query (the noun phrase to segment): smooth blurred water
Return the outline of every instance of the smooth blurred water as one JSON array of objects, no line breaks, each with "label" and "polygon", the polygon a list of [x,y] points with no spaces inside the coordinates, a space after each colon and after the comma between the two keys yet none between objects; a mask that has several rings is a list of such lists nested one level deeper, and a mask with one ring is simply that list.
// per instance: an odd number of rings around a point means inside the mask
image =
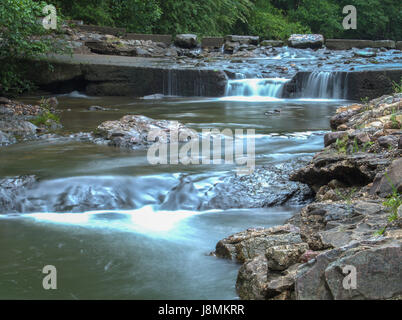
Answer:
[{"label": "smooth blurred water", "polygon": [[[0,215],[0,299],[48,299],[236,299],[235,282],[239,265],[209,256],[217,241],[231,234],[252,227],[266,227],[281,224],[299,208],[278,207],[269,209],[238,209],[198,211],[206,196],[206,191],[226,176],[233,175],[234,165],[166,165],[152,166],[147,162],[146,151],[127,151],[88,143],[70,142],[56,139],[49,141],[37,141],[0,148],[0,176],[34,174],[41,180],[18,196],[19,212]],[[227,101],[220,99],[177,98],[173,97],[156,100],[104,97],[90,99],[75,94],[59,97],[63,124],[67,132],[89,132],[103,121],[117,119],[127,114],[141,114],[157,119],[177,120],[198,131],[204,128],[256,129],[256,165],[270,165],[312,154],[322,148],[323,134],[328,128],[328,119],[337,107],[346,101],[324,100]],[[58,272],[58,290],[46,291],[42,288],[42,268],[46,265],[56,265]],[[87,111],[90,105],[109,107],[109,111]],[[23,101],[33,101],[32,97]]]}]

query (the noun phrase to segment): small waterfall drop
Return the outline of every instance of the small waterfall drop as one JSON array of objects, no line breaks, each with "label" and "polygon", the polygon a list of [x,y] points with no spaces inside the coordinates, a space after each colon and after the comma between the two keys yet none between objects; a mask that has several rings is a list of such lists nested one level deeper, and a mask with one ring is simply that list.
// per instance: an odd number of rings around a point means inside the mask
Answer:
[{"label": "small waterfall drop", "polygon": [[347,73],[343,72],[338,72],[320,71],[318,72],[314,72],[307,74],[301,79],[301,83],[299,87],[297,96],[303,98],[333,99],[347,99]]},{"label": "small waterfall drop", "polygon": [[263,97],[276,98],[280,98],[285,84],[290,79],[276,78],[266,78],[262,79],[243,79],[229,80],[226,89],[226,96],[229,97],[237,96],[238,97],[254,97],[259,98]]}]

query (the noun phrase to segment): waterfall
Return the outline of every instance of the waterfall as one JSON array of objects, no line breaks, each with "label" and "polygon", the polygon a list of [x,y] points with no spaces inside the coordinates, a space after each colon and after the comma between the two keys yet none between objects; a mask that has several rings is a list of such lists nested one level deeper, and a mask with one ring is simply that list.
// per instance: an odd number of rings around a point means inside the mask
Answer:
[{"label": "waterfall", "polygon": [[226,89],[226,96],[259,97],[263,97],[280,98],[285,84],[290,79],[276,78],[266,78],[264,79],[243,79],[229,80]]},{"label": "waterfall", "polygon": [[347,73],[343,72],[336,72],[320,71],[318,72],[307,73],[302,76],[300,80],[301,82],[298,86],[298,90],[297,97],[306,98],[310,98],[343,99],[347,99]]}]

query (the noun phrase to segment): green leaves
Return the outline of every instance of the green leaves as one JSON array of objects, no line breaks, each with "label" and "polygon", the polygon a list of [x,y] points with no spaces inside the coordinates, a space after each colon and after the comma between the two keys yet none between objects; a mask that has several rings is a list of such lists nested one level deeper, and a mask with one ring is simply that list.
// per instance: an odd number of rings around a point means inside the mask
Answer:
[{"label": "green leaves", "polygon": [[18,94],[30,88],[30,84],[23,79],[22,71],[17,64],[20,59],[30,59],[49,52],[53,50],[54,46],[51,39],[40,38],[48,32],[41,25],[40,20],[43,15],[42,10],[46,3],[42,1],[40,2],[35,2],[31,0],[1,0],[0,13],[0,38],[2,39],[0,43],[0,94]]}]

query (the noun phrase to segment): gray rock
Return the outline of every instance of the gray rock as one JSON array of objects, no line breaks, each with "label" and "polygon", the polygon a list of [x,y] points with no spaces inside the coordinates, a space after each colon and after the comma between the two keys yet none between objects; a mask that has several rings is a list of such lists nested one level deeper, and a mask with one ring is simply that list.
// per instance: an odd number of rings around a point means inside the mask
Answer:
[{"label": "gray rock", "polygon": [[7,134],[1,131],[0,132],[0,146],[5,146],[10,145],[16,143],[16,140],[14,136]]},{"label": "gray rock", "polygon": [[189,49],[196,48],[198,45],[198,40],[197,35],[193,34],[179,34],[177,35],[176,36],[174,42],[175,45],[181,48]]},{"label": "gray rock", "polygon": [[271,247],[266,250],[266,257],[268,261],[268,269],[275,271],[282,271],[288,268],[292,265],[297,263],[302,255],[307,251],[309,247],[308,247],[307,243],[301,243],[297,244],[276,246]]},{"label": "gray rock", "polygon": [[271,207],[279,205],[299,205],[308,203],[312,199],[313,194],[310,188],[300,183],[289,181],[289,172],[300,167],[307,162],[301,158],[294,161],[291,161],[267,167],[256,168],[252,174],[244,176],[238,176],[234,174],[223,179],[223,181],[216,184],[207,191],[208,202],[203,205],[202,209],[205,210],[217,208],[223,209],[232,208],[252,208]]},{"label": "gray rock", "polygon": [[106,144],[117,147],[133,149],[139,149],[144,148],[156,142],[154,141],[149,141],[148,134],[152,131],[159,132],[158,141],[163,142],[169,142],[170,134],[171,130],[177,130],[178,136],[178,141],[183,142],[187,141],[186,137],[192,136],[194,132],[178,122],[174,121],[160,120],[156,120],[140,115],[127,115],[119,120],[113,121],[107,121],[98,126],[95,134],[99,137],[93,141],[99,144]]},{"label": "gray rock", "polygon": [[16,135],[24,137],[31,137],[35,135],[36,135],[38,127],[37,127],[33,124],[27,121],[19,120],[12,120],[8,121],[0,120],[0,131],[13,135]]},{"label": "gray rock", "polygon": [[299,233],[299,229],[292,225],[285,225],[266,229],[250,229],[230,236],[222,240],[217,243],[215,252],[216,256],[223,258],[235,260],[242,262],[255,257],[259,255],[264,254],[269,247],[290,244],[302,243]]},{"label": "gray rock", "polygon": [[253,259],[243,264],[240,268],[236,282],[236,290],[240,298],[244,300],[262,300],[266,299],[267,273],[267,260],[264,255],[259,255]]},{"label": "gray rock", "polygon": [[259,37],[257,36],[252,36],[244,35],[246,36],[236,35],[228,35],[224,37],[225,41],[230,42],[242,44],[251,45],[258,45],[259,41]]},{"label": "gray rock", "polygon": [[399,140],[397,136],[393,136],[390,135],[386,136],[382,136],[377,140],[380,146],[387,149],[390,147],[396,148],[398,146],[398,142]]},{"label": "gray rock", "polygon": [[378,174],[376,177],[370,190],[370,194],[376,194],[385,197],[393,192],[393,187],[400,193],[402,193],[402,160],[400,157],[399,159],[395,159],[387,170],[387,174]]},{"label": "gray rock", "polygon": [[290,47],[301,48],[310,48],[315,49],[320,48],[322,47],[324,43],[324,39],[323,35],[317,34],[292,34],[288,40],[289,45]]},{"label": "gray rock", "polygon": [[330,145],[335,142],[336,142],[337,139],[342,139],[348,133],[340,131],[342,132],[330,132],[326,134],[325,133],[324,139],[324,143],[325,147],[329,146]]},{"label": "gray rock", "polygon": [[[344,254],[342,258],[338,259],[329,265],[325,270],[325,280],[334,300],[358,299],[379,300],[391,299],[402,294],[402,250],[401,241],[391,241],[391,242],[377,245],[367,244],[363,244],[356,250],[350,250]],[[350,289],[346,290],[343,286],[343,280],[345,276],[342,272],[344,265],[350,265],[356,268],[357,273],[356,289]]]},{"label": "gray rock", "polygon": [[32,176],[23,176],[0,178],[0,213],[5,213],[22,212],[21,201],[17,201],[19,196],[24,190],[24,189],[28,188],[36,182],[36,177],[31,175]]}]

